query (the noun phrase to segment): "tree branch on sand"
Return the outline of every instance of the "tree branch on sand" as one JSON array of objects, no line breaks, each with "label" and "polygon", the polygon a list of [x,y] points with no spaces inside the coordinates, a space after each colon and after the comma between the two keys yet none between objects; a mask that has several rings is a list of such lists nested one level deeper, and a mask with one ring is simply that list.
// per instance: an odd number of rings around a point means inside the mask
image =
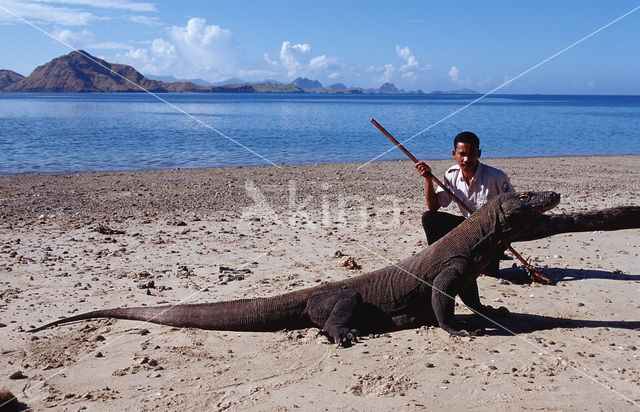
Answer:
[{"label": "tree branch on sand", "polygon": [[557,214],[541,215],[518,237],[516,241],[527,241],[539,239],[562,233],[575,232],[598,231],[607,231],[640,228],[640,206],[624,206],[587,212],[582,212],[563,214]]}]

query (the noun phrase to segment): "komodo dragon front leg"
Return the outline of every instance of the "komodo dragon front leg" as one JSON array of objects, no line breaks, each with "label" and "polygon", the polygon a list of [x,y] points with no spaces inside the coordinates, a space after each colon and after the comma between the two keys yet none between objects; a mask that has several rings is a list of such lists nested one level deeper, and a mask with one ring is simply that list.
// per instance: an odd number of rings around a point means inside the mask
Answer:
[{"label": "komodo dragon front leg", "polygon": [[[477,278],[473,277],[467,281],[458,294],[465,305],[476,313],[485,316],[491,320],[495,317],[500,317],[508,315],[510,312],[506,307],[502,306],[495,308],[489,305],[483,305],[480,300],[477,282]],[[476,330],[476,334],[484,334],[484,330],[480,329]]]},{"label": "komodo dragon front leg", "polygon": [[480,301],[476,278],[463,275],[463,271],[455,265],[444,270],[437,275],[433,283],[432,290],[432,306],[440,327],[453,335],[463,336],[484,334],[484,330],[480,329],[469,332],[460,328],[460,324],[455,321],[454,313],[455,303],[455,296],[459,295],[464,303],[472,310],[488,317],[507,315],[509,312],[504,306],[497,309],[487,305],[483,305]]},{"label": "komodo dragon front leg", "polygon": [[460,298],[465,305],[473,311],[477,313],[488,317],[497,316],[504,316],[510,313],[506,307],[502,306],[495,308],[489,305],[483,305],[480,301],[478,287],[476,279],[475,277],[467,282],[459,293]]}]

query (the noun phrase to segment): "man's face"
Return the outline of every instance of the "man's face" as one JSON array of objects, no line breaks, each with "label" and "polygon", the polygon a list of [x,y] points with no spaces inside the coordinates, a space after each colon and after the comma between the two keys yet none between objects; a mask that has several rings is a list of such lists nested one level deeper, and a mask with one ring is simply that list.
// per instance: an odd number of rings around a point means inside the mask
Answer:
[{"label": "man's face", "polygon": [[481,150],[473,144],[460,142],[456,146],[455,150],[452,151],[453,156],[459,166],[463,172],[470,173],[475,173],[477,166],[478,160],[481,154]]}]

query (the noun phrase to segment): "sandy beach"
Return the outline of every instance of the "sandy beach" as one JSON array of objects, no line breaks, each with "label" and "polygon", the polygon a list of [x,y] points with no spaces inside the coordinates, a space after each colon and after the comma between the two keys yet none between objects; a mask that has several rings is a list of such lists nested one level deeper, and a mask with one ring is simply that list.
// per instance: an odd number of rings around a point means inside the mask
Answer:
[{"label": "sandy beach", "polygon": [[[487,337],[452,337],[433,325],[365,338],[351,348],[337,348],[312,329],[275,332],[232,332],[185,329],[126,320],[97,320],[64,325],[31,335],[23,332],[48,321],[99,308],[206,302],[273,295],[361,274],[407,257],[427,246],[419,218],[425,209],[424,182],[409,161],[343,164],[92,173],[65,175],[20,175],[0,178],[0,387],[6,387],[25,405],[36,410],[392,410],[638,410],[640,400],[640,229],[565,234],[513,246],[558,283],[554,286],[509,283],[488,276],[477,279],[483,303],[510,308],[511,316],[497,321],[509,330],[487,324]],[[506,159],[484,159],[485,163],[506,171],[517,190],[554,190],[563,196],[553,214],[639,204],[640,156]],[[428,161],[437,176],[442,176],[452,160]],[[342,267],[344,257],[353,257],[362,269]],[[471,320],[472,313],[459,302],[456,315]],[[515,261],[502,261],[501,268],[506,271]]]}]

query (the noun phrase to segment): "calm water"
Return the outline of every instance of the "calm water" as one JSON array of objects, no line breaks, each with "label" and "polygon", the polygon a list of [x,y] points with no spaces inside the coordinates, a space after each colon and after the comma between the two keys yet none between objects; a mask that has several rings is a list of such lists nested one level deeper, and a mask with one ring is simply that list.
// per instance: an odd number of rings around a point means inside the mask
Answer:
[{"label": "calm water", "polygon": [[[106,170],[133,170],[270,164],[269,163],[148,94],[0,94],[0,174],[72,172]],[[162,94],[161,97],[276,164],[357,162],[370,160],[393,146],[368,120],[373,117],[400,141],[410,137],[470,102],[478,96],[375,96],[255,94]],[[539,95],[517,96],[498,95],[488,97],[404,144],[416,157],[426,159],[449,158],[453,138],[459,131],[470,130],[479,135],[484,157],[522,157],[539,156],[640,154],[640,96],[549,96]],[[378,160],[404,159],[404,155],[395,149]]]}]

